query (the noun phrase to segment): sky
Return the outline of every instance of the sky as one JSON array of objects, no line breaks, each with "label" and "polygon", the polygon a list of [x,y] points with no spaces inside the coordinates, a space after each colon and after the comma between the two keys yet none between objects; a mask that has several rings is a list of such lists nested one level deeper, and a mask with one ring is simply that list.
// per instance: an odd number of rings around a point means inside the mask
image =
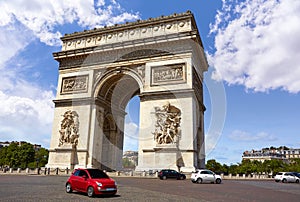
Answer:
[{"label": "sky", "polygon": [[[206,160],[213,159],[228,165],[240,163],[243,151],[281,145],[293,148],[300,148],[300,48],[300,0],[292,0],[156,0],[149,1],[133,0],[47,0],[43,1],[31,0],[0,0],[0,29],[0,141],[26,141],[49,148],[52,129],[54,106],[52,100],[55,99],[58,75],[58,64],[53,58],[52,53],[61,51],[60,37],[67,33],[133,21],[184,12],[190,10],[194,14],[209,64],[209,69],[204,76],[204,103],[207,109],[205,115]],[[139,98],[135,97],[128,103],[125,130],[125,139],[124,150],[137,150],[138,146]]]}]

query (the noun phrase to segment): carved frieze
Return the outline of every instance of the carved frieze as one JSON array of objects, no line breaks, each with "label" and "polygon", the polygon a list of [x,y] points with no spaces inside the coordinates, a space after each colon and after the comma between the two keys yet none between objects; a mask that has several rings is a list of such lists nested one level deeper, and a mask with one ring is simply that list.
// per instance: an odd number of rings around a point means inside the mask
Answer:
[{"label": "carved frieze", "polygon": [[61,94],[76,93],[80,93],[87,92],[88,88],[88,75],[81,75],[83,76],[78,76],[66,77],[62,79]]},{"label": "carved frieze", "polygon": [[185,64],[183,63],[179,64],[175,64],[160,66],[156,66],[151,68],[151,85],[171,84],[181,83],[186,81],[185,76]]},{"label": "carved frieze", "polygon": [[95,70],[94,73],[94,83],[93,81],[94,85],[98,83],[97,82],[101,79],[104,74],[104,72],[107,70],[102,69],[98,70]]},{"label": "carved frieze", "polygon": [[61,122],[61,126],[59,132],[60,133],[59,144],[58,146],[61,146],[65,144],[69,144],[77,146],[78,142],[79,134],[79,116],[77,112],[69,110],[65,112],[63,116],[63,120]]},{"label": "carved frieze", "polygon": [[135,69],[135,70],[142,79],[143,83],[145,83],[145,65],[139,65],[141,66],[137,66]]},{"label": "carved frieze", "polygon": [[100,28],[95,29],[91,30],[86,30],[82,32],[76,32],[72,34],[66,34],[62,39],[63,42],[62,51],[66,51],[86,47],[90,47],[101,46],[112,43],[125,42],[130,42],[137,39],[144,38],[150,38],[154,36],[162,36],[163,39],[168,35],[172,37],[171,35],[177,36],[179,32],[180,33],[184,33],[193,31],[196,29],[196,25],[194,23],[194,18],[190,11],[182,14],[175,14],[168,16],[162,16],[158,18],[150,18],[147,20],[139,20],[135,22],[128,23]]},{"label": "carved frieze", "polygon": [[155,132],[153,132],[154,138],[154,139],[158,145],[171,144],[178,143],[178,142],[180,135],[181,110],[176,107],[172,105],[168,102],[162,108],[158,107],[155,107],[155,113],[156,119]]},{"label": "carved frieze", "polygon": [[140,59],[152,57],[159,56],[168,55],[172,55],[172,53],[163,50],[151,49],[142,49],[134,51],[133,51],[122,56],[117,61],[117,62],[122,61],[132,60],[136,59]]}]

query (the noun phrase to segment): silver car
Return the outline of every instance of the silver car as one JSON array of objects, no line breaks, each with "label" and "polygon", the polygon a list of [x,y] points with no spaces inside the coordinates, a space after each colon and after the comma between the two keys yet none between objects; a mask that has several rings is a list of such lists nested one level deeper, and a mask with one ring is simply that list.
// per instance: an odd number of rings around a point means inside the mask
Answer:
[{"label": "silver car", "polygon": [[298,183],[300,182],[300,178],[296,176],[291,172],[280,172],[276,174],[275,178],[274,178],[276,182],[284,182],[282,183],[291,182]]},{"label": "silver car", "polygon": [[196,172],[193,172],[191,176],[191,181],[194,183],[206,183],[204,182],[220,184],[222,181],[222,180],[221,176],[214,173],[213,171],[205,169],[198,169],[200,170],[196,170]]}]

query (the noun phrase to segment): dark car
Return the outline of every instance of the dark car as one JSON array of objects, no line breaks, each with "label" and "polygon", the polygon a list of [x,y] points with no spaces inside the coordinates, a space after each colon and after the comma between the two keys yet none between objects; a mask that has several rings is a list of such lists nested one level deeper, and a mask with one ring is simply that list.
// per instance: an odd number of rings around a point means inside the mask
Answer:
[{"label": "dark car", "polygon": [[299,178],[300,178],[300,173],[296,172],[292,172],[293,174]]},{"label": "dark car", "polygon": [[70,194],[73,190],[76,191],[86,193],[89,197],[93,197],[95,195],[115,195],[117,191],[117,186],[116,182],[112,179],[105,173],[101,170],[97,169],[76,169],[69,178],[66,183],[66,192]]},{"label": "dark car", "polygon": [[182,180],[186,179],[186,176],[183,174],[171,169],[164,169],[162,170],[158,173],[158,177],[163,180],[170,178],[176,179],[178,180]]}]

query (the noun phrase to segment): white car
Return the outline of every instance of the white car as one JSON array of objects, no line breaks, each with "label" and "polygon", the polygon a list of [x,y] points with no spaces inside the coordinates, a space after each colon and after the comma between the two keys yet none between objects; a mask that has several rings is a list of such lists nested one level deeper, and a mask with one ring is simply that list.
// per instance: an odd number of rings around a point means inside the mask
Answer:
[{"label": "white car", "polygon": [[220,184],[222,181],[222,180],[221,176],[214,173],[213,171],[205,169],[198,169],[200,170],[196,170],[196,172],[192,172],[191,179],[192,182],[195,183],[206,183],[204,182]]},{"label": "white car", "polygon": [[276,182],[280,182],[280,181],[284,183],[289,182],[293,182],[298,183],[300,182],[300,178],[296,176],[291,172],[280,172],[276,174],[275,178],[274,178]]}]

